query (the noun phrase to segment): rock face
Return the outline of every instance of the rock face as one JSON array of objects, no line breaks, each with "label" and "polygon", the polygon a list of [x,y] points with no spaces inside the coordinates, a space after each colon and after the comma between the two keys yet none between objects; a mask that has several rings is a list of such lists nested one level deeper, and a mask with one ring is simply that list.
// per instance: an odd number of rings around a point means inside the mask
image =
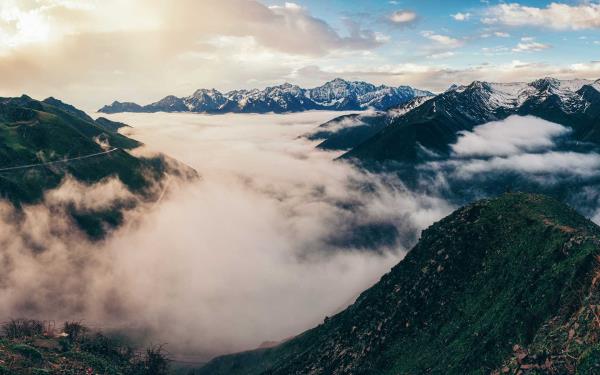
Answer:
[{"label": "rock face", "polygon": [[420,90],[405,86],[396,87],[378,86],[363,82],[350,82],[340,79],[335,79],[319,87],[311,89],[306,89],[287,83],[262,90],[238,90],[222,93],[214,89],[199,89],[191,96],[180,98],[173,96],[168,96],[157,102],[144,106],[133,103],[125,103],[115,102],[100,109],[99,112],[107,113],[130,112],[186,112],[209,113],[265,113],[272,112],[277,113],[298,112],[310,110],[361,110],[371,108],[379,110],[383,110],[399,105],[419,96],[431,96],[430,92]]},{"label": "rock face", "polygon": [[359,296],[355,303],[339,314],[325,319],[324,323],[276,347],[216,358],[199,371],[203,374],[476,374],[498,372],[536,371],[546,373],[569,374],[581,369],[593,369],[600,365],[599,325],[595,321],[599,292],[597,287],[600,270],[596,259],[600,252],[600,228],[559,202],[541,195],[507,194],[499,198],[480,201],[460,209],[423,232],[421,239],[405,258],[377,283]]}]

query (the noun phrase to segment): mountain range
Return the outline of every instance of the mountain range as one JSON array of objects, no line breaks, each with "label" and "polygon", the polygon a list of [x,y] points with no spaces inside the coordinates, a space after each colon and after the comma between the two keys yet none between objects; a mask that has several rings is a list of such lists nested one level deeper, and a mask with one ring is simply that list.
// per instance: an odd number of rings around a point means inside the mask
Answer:
[{"label": "mountain range", "polygon": [[600,326],[597,321],[600,295],[598,287],[599,269],[600,228],[560,202],[540,195],[512,193],[494,199],[478,201],[460,209],[424,231],[420,240],[407,256],[377,283],[360,295],[352,305],[337,315],[325,318],[322,324],[274,347],[220,357],[213,360],[200,370],[200,374],[221,375],[375,374],[597,374],[600,368]]},{"label": "mountain range", "polygon": [[390,173],[409,189],[442,198],[458,206],[483,197],[497,196],[507,191],[518,191],[547,194],[567,203],[586,215],[595,216],[599,201],[595,193],[600,187],[600,80],[559,80],[552,78],[544,78],[526,83],[497,83],[476,81],[468,85],[451,87],[437,96],[417,98],[389,110],[340,116],[314,129],[306,137],[319,142],[317,147],[342,152],[340,159],[352,162],[372,171]]},{"label": "mountain range", "polygon": [[278,86],[268,87],[262,90],[257,89],[249,90],[238,90],[222,93],[214,89],[199,89],[190,96],[181,98],[171,95],[164,98],[157,102],[142,106],[136,103],[116,101],[98,110],[102,113],[139,112],[184,112],[207,113],[279,113],[298,112],[312,110],[326,110],[339,111],[372,109],[383,110],[397,106],[419,96],[430,96],[432,93],[407,86],[392,87],[383,85],[379,86],[364,82],[351,82],[337,78],[319,87],[308,89],[287,83]]},{"label": "mountain range", "polygon": [[322,140],[321,149],[344,149],[349,151],[342,157],[365,161],[415,163],[447,157],[451,152],[451,145],[457,141],[462,131],[472,131],[475,126],[508,118],[512,115],[531,115],[572,128],[574,140],[600,144],[600,130],[596,125],[600,120],[600,81],[578,80],[559,80],[552,78],[544,78],[528,83],[496,83],[476,81],[466,86],[453,86],[445,92],[433,97],[417,98],[384,112],[372,114],[343,116],[324,124],[308,137]]}]

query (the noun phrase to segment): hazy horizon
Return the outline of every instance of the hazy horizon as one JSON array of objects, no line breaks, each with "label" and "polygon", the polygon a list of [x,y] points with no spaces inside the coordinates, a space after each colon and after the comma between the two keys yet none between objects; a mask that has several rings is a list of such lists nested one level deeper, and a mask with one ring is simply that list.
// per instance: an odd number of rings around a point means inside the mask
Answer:
[{"label": "hazy horizon", "polygon": [[435,92],[443,91],[452,83],[467,84],[474,80],[506,81],[527,81],[542,77],[599,79],[600,65],[594,51],[600,41],[598,18],[600,7],[596,2],[571,0],[560,3],[526,0],[517,3],[471,0],[457,2],[411,1],[354,1],[330,3],[311,0],[292,2],[273,0],[179,0],[169,3],[158,0],[90,0],[77,2],[65,0],[4,0],[0,6],[0,70],[4,78],[0,96],[29,95],[38,98],[53,96],[92,112],[114,100],[150,103],[167,95],[186,96],[201,88],[215,88],[221,91],[258,88],[289,82],[305,87],[314,87],[336,77],[394,86],[407,85]]}]

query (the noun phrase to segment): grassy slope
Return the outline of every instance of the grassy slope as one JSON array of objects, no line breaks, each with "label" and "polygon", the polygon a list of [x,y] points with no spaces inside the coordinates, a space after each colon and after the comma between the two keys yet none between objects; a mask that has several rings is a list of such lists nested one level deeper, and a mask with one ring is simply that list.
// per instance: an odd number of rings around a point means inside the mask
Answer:
[{"label": "grassy slope", "polygon": [[[29,375],[55,374],[66,375],[96,374],[111,375],[167,375],[168,362],[160,347],[153,347],[144,352],[137,352],[130,347],[121,339],[115,336],[108,336],[98,332],[93,332],[76,323],[70,325],[69,335],[62,332],[44,332],[43,323],[35,321],[12,321],[4,326],[3,335],[0,336],[0,375],[18,374]],[[21,330],[9,330],[5,328],[15,322],[26,329],[27,333]]]},{"label": "grassy slope", "polygon": [[[509,371],[521,366],[515,359],[523,356],[514,353],[515,346],[545,352],[550,342],[547,331],[549,325],[561,326],[585,307],[585,296],[597,294],[594,278],[600,241],[600,229],[561,203],[542,196],[519,194],[508,194],[497,199],[478,202],[458,211],[426,230],[417,246],[377,284],[362,294],[352,306],[315,328],[276,348],[222,357],[211,362],[202,370],[205,374],[484,374],[503,367],[507,362]],[[585,319],[589,339],[581,351],[586,352],[597,347],[599,330],[588,314]],[[581,360],[572,360],[574,368],[599,364],[599,354],[589,354]],[[557,348],[568,347],[567,337],[560,336],[553,345]],[[551,365],[558,369],[559,364],[556,360]],[[557,356],[563,353],[556,349]]]},{"label": "grassy slope", "polygon": [[[131,155],[127,150],[140,146],[139,142],[114,132],[109,131],[101,124],[97,123],[83,112],[54,99],[47,99],[43,103],[25,96],[18,98],[0,98],[0,168],[55,161],[102,152],[103,150],[98,141],[110,148],[118,148],[115,152],[74,162],[62,163],[20,170],[0,171],[0,198],[10,200],[17,208],[22,204],[35,203],[40,201],[47,190],[57,187],[67,174],[82,182],[92,184],[109,177],[116,177],[141,198],[150,198],[152,184],[163,177],[167,167],[164,157],[150,158],[142,158]],[[101,237],[107,227],[118,225],[121,219],[120,208],[116,207],[104,212],[74,212],[73,216],[83,229],[93,237]]]}]

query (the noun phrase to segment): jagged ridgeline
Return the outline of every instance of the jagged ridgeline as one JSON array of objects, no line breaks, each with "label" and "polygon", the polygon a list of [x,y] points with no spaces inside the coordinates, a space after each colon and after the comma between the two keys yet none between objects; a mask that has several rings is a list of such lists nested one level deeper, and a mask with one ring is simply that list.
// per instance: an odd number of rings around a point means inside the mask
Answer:
[{"label": "jagged ridgeline", "polygon": [[[592,216],[597,205],[594,194],[600,187],[600,178],[595,163],[584,173],[578,168],[585,168],[580,160],[595,160],[600,153],[600,80],[562,80],[543,78],[531,82],[507,83],[474,82],[465,86],[454,86],[434,97],[420,97],[384,112],[369,112],[338,117],[314,129],[307,137],[322,142],[317,146],[322,149],[347,151],[340,159],[354,162],[369,169],[394,173],[410,189],[443,197],[458,206],[483,197],[495,196],[511,190],[538,193],[554,196],[574,206],[585,215]],[[455,147],[463,140],[485,140],[489,146],[500,144],[509,137],[514,151],[508,152],[491,147],[462,153]],[[546,126],[562,129],[560,135],[550,137],[542,147],[538,143],[544,136],[528,134],[526,129],[538,131]],[[568,163],[569,158],[580,159],[562,170],[558,164]],[[480,136],[492,128],[496,129],[496,133]],[[478,165],[482,166],[476,173],[469,170]],[[534,160],[540,160],[538,169]],[[533,117],[537,123],[531,123]]]},{"label": "jagged ridgeline", "polygon": [[459,210],[424,231],[421,239],[408,255],[376,284],[360,295],[354,304],[317,327],[275,347],[216,358],[201,370],[200,374],[379,374],[472,374],[509,373],[600,374],[599,282],[600,228],[560,202],[544,196],[516,193],[477,202]]},{"label": "jagged ridgeline", "polygon": [[600,133],[596,125],[600,122],[600,81],[578,80],[561,80],[545,78],[528,83],[493,83],[476,81],[467,86],[455,86],[434,97],[418,97],[388,111],[375,114],[343,116],[322,125],[310,138],[323,140],[320,148],[349,150],[343,158],[359,160],[366,163],[372,162],[410,165],[447,158],[451,153],[450,145],[456,142],[461,131],[472,131],[475,126],[504,119],[512,115],[532,115],[573,129],[572,138],[578,142],[600,145]]},{"label": "jagged ridgeline", "polygon": [[[169,165],[175,162],[163,156],[148,158],[133,156],[129,151],[140,146],[139,142],[117,133],[117,129],[126,125],[103,118],[95,120],[83,112],[54,98],[38,101],[26,96],[15,98],[0,98],[0,196],[18,208],[25,204],[33,204],[42,201],[45,192],[58,186],[68,174],[82,183],[93,184],[115,176],[140,200],[153,200],[157,186],[167,173],[191,178],[195,176],[195,171],[179,165],[169,171]],[[94,212],[73,207],[68,209],[76,223],[92,237],[102,237],[106,230],[118,226],[122,219],[122,209],[135,205],[135,201],[121,203],[117,206]]]},{"label": "jagged ridgeline", "polygon": [[392,87],[383,85],[379,86],[364,82],[351,82],[337,78],[318,87],[307,89],[287,83],[278,86],[268,87],[263,90],[256,89],[250,90],[236,90],[222,93],[214,89],[200,89],[190,96],[181,98],[171,95],[156,102],[144,106],[134,103],[116,101],[98,110],[104,113],[133,112],[186,112],[209,113],[265,113],[272,112],[279,113],[298,112],[312,110],[330,110],[334,111],[353,110],[361,110],[369,108],[384,110],[404,103],[416,97],[433,95],[432,93],[407,86]]}]

